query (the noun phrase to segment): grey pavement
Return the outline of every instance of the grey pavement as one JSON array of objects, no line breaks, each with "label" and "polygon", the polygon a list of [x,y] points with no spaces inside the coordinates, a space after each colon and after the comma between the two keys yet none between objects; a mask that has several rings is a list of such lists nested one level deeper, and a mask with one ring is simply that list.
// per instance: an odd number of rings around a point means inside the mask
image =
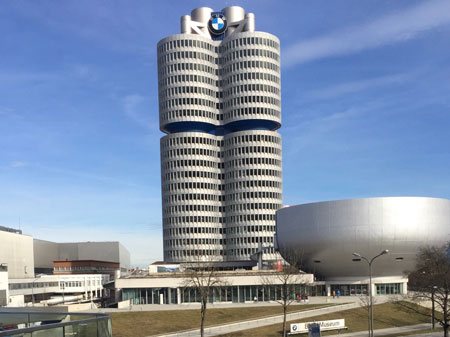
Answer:
[{"label": "grey pavement", "polygon": [[[219,325],[205,328],[205,337],[216,336],[228,333],[244,330],[251,329],[283,322],[283,315],[275,315],[257,319],[241,321],[228,324]],[[301,312],[291,313],[286,316],[288,321],[296,320],[339,311],[355,308],[360,306],[358,302],[332,306],[323,308],[307,310]],[[159,337],[191,337],[200,335],[200,329],[192,329],[194,330],[180,331],[173,333],[157,335]]]},{"label": "grey pavement", "polygon": [[[423,324],[411,325],[399,327],[379,329],[374,330],[374,336],[384,336],[394,334],[400,334],[405,333],[404,337],[409,335],[409,334],[419,330],[431,329],[430,323]],[[361,332],[348,333],[344,334],[340,334],[341,337],[368,337],[368,331],[359,331]],[[418,335],[413,336],[442,336],[444,332],[434,332]]]}]

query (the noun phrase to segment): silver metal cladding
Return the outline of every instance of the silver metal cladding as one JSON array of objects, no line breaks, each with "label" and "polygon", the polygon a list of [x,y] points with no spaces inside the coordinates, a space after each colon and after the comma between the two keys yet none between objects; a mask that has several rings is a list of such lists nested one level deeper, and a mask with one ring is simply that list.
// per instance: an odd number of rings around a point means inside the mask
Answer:
[{"label": "silver metal cladding", "polygon": [[367,275],[367,265],[352,259],[354,251],[369,258],[388,248],[389,253],[377,260],[373,267],[373,276],[401,276],[414,269],[416,255],[420,247],[427,246],[442,245],[450,241],[450,200],[435,198],[413,197],[387,197],[383,198],[370,198],[330,201],[286,207],[277,211],[277,240],[281,254],[289,259],[287,252],[294,251],[302,255],[303,270],[316,273],[328,279]]}]

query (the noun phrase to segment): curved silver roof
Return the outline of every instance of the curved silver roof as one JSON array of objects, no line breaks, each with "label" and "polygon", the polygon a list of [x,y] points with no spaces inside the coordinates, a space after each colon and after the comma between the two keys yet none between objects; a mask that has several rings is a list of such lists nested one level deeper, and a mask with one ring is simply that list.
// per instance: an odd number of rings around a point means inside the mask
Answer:
[{"label": "curved silver roof", "polygon": [[[414,197],[383,197],[330,201],[299,205],[282,208],[277,213],[277,241],[281,253],[288,261],[298,259],[304,270],[321,275],[327,279],[351,276],[368,276],[368,263],[353,261],[352,253],[356,252],[370,259],[385,249],[389,249],[389,254],[379,257],[373,265],[373,276],[401,276],[415,268],[415,256],[421,246],[442,245],[450,241],[450,200],[436,198]],[[296,252],[296,259],[290,258],[291,252]]]}]

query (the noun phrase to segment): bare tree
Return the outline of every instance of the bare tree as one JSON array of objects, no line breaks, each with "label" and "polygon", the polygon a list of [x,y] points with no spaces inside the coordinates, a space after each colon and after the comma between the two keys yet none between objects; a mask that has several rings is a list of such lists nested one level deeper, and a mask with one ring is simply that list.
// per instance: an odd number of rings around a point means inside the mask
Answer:
[{"label": "bare tree", "polygon": [[[450,324],[450,270],[449,245],[448,244],[438,247],[425,247],[420,249],[416,257],[416,270],[409,274],[409,286],[410,294],[407,299],[414,301],[402,301],[398,303],[402,308],[430,317],[434,327],[434,321],[438,322],[444,330],[444,337],[448,337],[448,331]],[[432,309],[430,312],[417,305],[424,301],[431,301]],[[441,315],[435,315],[435,307],[440,311]]]},{"label": "bare tree", "polygon": [[[360,307],[363,309],[364,314],[363,314],[365,319],[366,317],[368,325],[369,337],[370,337],[370,313],[371,309],[370,298],[368,294],[362,294],[359,298]],[[372,300],[373,305],[377,304],[376,303],[376,301],[373,297]]]},{"label": "bare tree", "polygon": [[201,307],[201,320],[200,333],[201,337],[204,337],[204,327],[208,300],[213,297],[214,289],[218,290],[222,287],[226,285],[225,281],[221,279],[220,275],[217,271],[213,261],[204,261],[199,258],[196,261],[186,264],[185,269],[184,282],[183,287],[196,289],[200,299]]},{"label": "bare tree", "polygon": [[270,288],[274,286],[279,286],[281,289],[279,296],[275,301],[283,306],[283,336],[286,337],[287,333],[286,320],[288,307],[296,300],[296,289],[300,286],[304,286],[309,283],[304,272],[300,271],[299,267],[301,264],[301,255],[293,251],[289,251],[287,255],[285,250],[283,250],[284,257],[289,259],[290,264],[283,264],[279,270],[269,275],[262,276],[261,280],[266,289]]}]

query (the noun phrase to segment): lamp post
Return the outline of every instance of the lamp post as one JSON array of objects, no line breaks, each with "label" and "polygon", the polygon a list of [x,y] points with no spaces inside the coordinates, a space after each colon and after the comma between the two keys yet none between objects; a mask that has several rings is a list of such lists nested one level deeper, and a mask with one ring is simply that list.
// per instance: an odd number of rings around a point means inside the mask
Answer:
[{"label": "lamp post", "polygon": [[32,299],[31,297],[32,303],[33,308],[34,306],[34,288],[35,282],[43,275],[36,275],[35,279],[32,282]]},{"label": "lamp post", "polygon": [[373,328],[374,324],[373,323],[373,307],[372,280],[372,264],[376,258],[377,258],[388,253],[390,251],[386,249],[371,259],[370,260],[367,258],[356,252],[352,254],[352,255],[364,260],[368,263],[369,269],[369,289],[370,309],[370,331],[369,333],[370,337],[374,337]]},{"label": "lamp post", "polygon": [[435,293],[437,289],[437,286],[433,286],[432,292],[431,296],[433,297],[431,299],[432,303],[432,329],[435,329]]}]

